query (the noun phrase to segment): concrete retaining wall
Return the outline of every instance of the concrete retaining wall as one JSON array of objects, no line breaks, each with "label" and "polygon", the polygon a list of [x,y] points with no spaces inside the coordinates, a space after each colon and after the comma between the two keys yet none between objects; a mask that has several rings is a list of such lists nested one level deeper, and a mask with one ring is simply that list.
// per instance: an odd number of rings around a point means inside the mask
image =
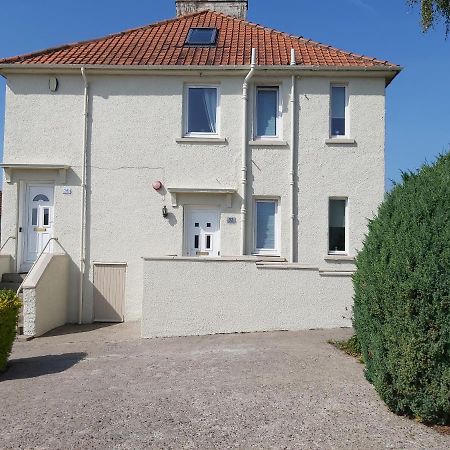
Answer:
[{"label": "concrete retaining wall", "polygon": [[65,254],[43,254],[30,273],[23,286],[23,298],[24,336],[39,336],[57,327],[67,323],[69,288],[69,256]]},{"label": "concrete retaining wall", "polygon": [[1,254],[0,257],[0,279],[1,281],[1,276],[5,273],[9,273],[13,270],[11,270],[12,266],[12,256],[8,254]]},{"label": "concrete retaining wall", "polygon": [[350,320],[353,291],[351,272],[321,270],[315,267],[278,263],[256,263],[255,258],[203,259],[177,258],[153,258],[144,260],[144,283],[142,325],[142,337],[198,335],[221,333],[266,331],[273,330],[293,330],[350,326]]}]

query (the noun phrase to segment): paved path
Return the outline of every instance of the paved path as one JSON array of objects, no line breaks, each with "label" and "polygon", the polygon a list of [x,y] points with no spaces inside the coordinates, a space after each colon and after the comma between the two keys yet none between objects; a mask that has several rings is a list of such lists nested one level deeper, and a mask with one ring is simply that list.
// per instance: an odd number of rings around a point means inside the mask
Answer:
[{"label": "paved path", "polygon": [[361,365],[326,343],[327,339],[349,337],[350,330],[263,333],[146,340],[138,339],[136,323],[103,327],[66,327],[51,336],[15,344],[9,371],[0,378],[0,448],[78,449],[97,448],[132,449],[163,448],[244,448],[349,449],[450,449],[450,438],[422,425],[390,413],[364,378]]}]

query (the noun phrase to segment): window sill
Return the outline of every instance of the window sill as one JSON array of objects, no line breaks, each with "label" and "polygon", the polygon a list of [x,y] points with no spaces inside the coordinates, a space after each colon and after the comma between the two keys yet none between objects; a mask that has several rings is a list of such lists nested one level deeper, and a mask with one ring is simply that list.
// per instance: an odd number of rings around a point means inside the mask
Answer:
[{"label": "window sill", "polygon": [[287,141],[275,139],[271,140],[267,139],[268,140],[262,139],[259,139],[255,140],[249,141],[249,146],[256,147],[287,147],[288,145]]},{"label": "window sill", "polygon": [[331,139],[326,139],[325,142],[328,145],[356,145],[356,141],[355,139],[347,138],[329,138]]},{"label": "window sill", "polygon": [[225,138],[213,137],[184,137],[182,138],[178,138],[177,137],[176,142],[182,144],[227,144],[227,139]]},{"label": "window sill", "polygon": [[346,254],[327,254],[324,259],[327,261],[344,261],[353,262],[355,261],[355,257],[354,256],[350,256]]}]

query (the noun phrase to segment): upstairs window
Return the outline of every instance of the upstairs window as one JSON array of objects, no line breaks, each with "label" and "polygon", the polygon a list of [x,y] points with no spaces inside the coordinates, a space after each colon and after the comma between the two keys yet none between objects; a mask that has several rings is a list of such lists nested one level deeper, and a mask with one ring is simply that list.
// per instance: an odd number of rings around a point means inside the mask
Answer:
[{"label": "upstairs window", "polygon": [[186,99],[187,103],[186,114],[186,135],[204,135],[217,134],[218,98],[218,88],[209,86],[188,86],[187,89]]},{"label": "upstairs window", "polygon": [[258,87],[256,91],[256,138],[262,138],[269,137],[273,138],[278,136],[279,87]]},{"label": "upstairs window", "polygon": [[348,102],[347,86],[343,85],[331,85],[331,118],[330,122],[331,130],[330,134],[332,138],[333,137],[347,136],[348,120],[347,118]]},{"label": "upstairs window", "polygon": [[329,199],[329,254],[342,254],[347,252],[347,199]]},{"label": "upstairs window", "polygon": [[185,44],[187,46],[215,46],[217,40],[218,32],[217,28],[190,28]]}]

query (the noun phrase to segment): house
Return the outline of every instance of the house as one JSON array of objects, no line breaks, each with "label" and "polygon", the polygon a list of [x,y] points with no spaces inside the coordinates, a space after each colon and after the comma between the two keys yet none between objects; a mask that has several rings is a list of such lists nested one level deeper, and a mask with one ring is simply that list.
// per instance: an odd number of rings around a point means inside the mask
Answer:
[{"label": "house", "polygon": [[246,0],[178,0],[176,18],[105,37],[0,60],[0,72],[7,80],[5,136],[3,242],[9,239],[0,256],[1,273],[28,272],[23,286],[25,334],[38,335],[65,322],[141,320],[143,337],[345,326],[349,324],[355,255],[361,246],[368,223],[384,196],[385,89],[400,71],[400,66],[370,57],[362,56],[248,22]]}]

